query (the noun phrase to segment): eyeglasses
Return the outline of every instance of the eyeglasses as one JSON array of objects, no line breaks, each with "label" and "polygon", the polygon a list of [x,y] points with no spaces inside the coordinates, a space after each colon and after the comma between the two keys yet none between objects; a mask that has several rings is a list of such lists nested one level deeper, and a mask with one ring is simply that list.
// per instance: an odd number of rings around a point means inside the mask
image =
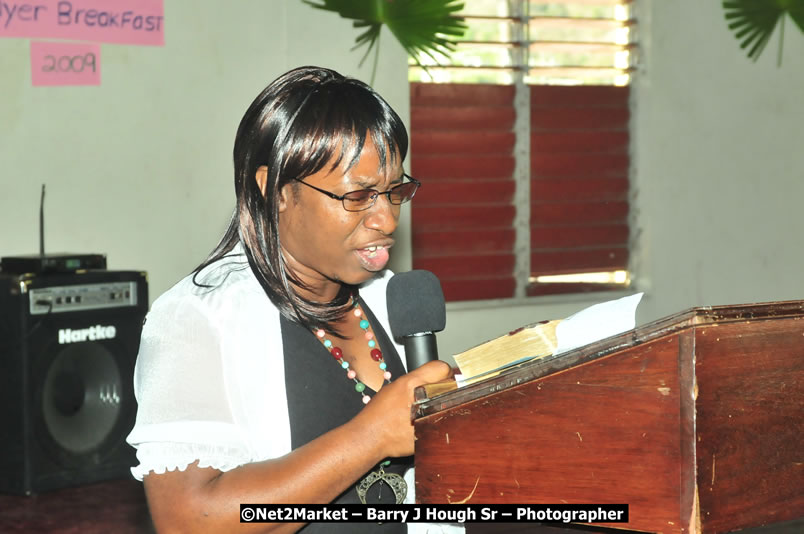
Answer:
[{"label": "eyeglasses", "polygon": [[400,205],[411,200],[414,196],[421,184],[420,182],[406,174],[403,174],[403,178],[407,178],[409,181],[396,186],[387,191],[382,192],[372,189],[366,189],[351,191],[341,196],[314,186],[298,178],[292,179],[307,186],[333,199],[341,201],[344,209],[351,212],[356,212],[366,210],[372,207],[379,196],[386,195],[390,203],[394,205]]}]

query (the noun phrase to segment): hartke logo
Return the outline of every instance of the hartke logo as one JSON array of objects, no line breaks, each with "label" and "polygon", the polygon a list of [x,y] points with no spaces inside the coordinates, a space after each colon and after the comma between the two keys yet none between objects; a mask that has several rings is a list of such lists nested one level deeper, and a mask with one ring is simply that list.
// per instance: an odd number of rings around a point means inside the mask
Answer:
[{"label": "hartke logo", "polygon": [[112,339],[116,337],[116,328],[112,326],[97,325],[92,327],[81,329],[59,329],[59,344],[65,344],[88,341],[92,341],[108,339]]}]

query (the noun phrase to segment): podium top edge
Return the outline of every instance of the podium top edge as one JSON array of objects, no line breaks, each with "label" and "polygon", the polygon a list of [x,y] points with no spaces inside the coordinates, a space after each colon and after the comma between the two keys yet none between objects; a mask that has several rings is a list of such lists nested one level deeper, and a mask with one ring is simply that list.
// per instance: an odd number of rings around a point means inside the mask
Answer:
[{"label": "podium top edge", "polygon": [[[804,300],[794,300],[792,301],[782,301],[759,303],[694,307],[684,311],[676,315],[670,316],[667,319],[688,314],[693,314],[698,318],[707,322],[718,322],[727,321],[799,316],[804,316]],[[647,323],[646,327],[654,323]]]},{"label": "podium top edge", "polygon": [[429,398],[418,400],[414,406],[415,418],[424,417],[467,402],[534,380],[559,372],[668,335],[673,335],[694,327],[748,321],[804,317],[804,300],[694,307],[639,326],[634,329],[561,354],[533,360],[506,370],[494,377]]},{"label": "podium top edge", "polygon": [[782,301],[728,305],[705,306],[695,307],[658,319],[635,328],[632,335],[639,339],[646,336],[653,337],[663,334],[667,329],[671,330],[706,324],[719,324],[740,321],[782,318],[789,317],[804,317],[804,300],[796,300],[794,301]]}]

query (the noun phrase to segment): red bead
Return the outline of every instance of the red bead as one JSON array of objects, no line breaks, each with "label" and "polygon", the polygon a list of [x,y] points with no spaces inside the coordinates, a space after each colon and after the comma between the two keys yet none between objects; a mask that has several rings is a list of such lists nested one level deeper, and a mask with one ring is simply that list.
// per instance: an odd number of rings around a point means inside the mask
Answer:
[{"label": "red bead", "polygon": [[372,359],[375,361],[381,361],[383,357],[382,352],[378,349],[374,348],[376,349],[371,350],[370,354]]},{"label": "red bead", "polygon": [[330,352],[335,359],[341,359],[343,356],[342,348],[341,350],[339,347],[333,347]]}]

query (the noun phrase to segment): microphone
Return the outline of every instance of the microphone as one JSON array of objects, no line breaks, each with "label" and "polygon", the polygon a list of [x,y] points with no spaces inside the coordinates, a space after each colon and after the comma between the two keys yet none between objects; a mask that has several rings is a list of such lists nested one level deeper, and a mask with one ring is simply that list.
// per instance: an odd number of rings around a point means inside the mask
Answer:
[{"label": "microphone", "polygon": [[425,270],[414,270],[394,275],[387,285],[386,293],[389,323],[394,338],[401,339],[405,348],[408,372],[427,362],[437,360],[438,354],[435,333],[444,329],[446,322],[445,301],[439,279],[432,273]]}]

